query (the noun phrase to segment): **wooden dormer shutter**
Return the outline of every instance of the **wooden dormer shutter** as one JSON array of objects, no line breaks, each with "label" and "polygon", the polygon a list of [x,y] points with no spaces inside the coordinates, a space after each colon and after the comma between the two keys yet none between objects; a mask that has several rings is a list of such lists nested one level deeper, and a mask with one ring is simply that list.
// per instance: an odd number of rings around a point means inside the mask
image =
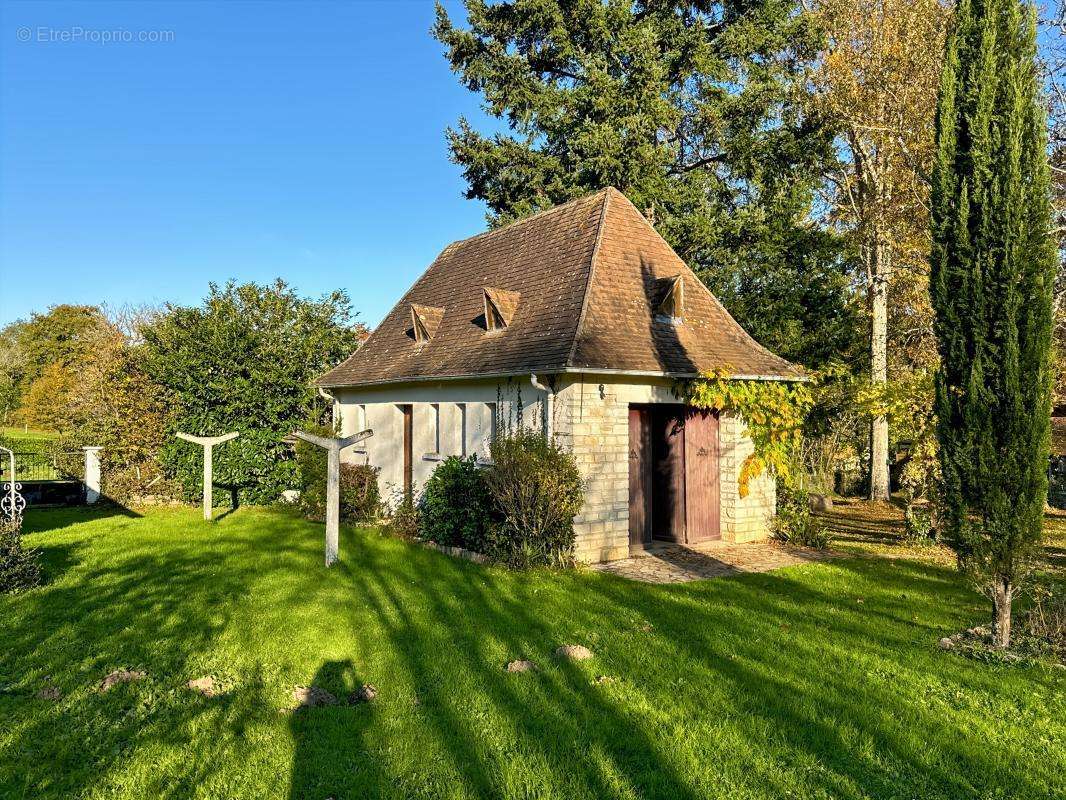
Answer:
[{"label": "wooden dormer shutter", "polygon": [[429,341],[437,332],[443,316],[444,308],[427,306],[418,304],[411,304],[411,321],[414,338],[417,343],[424,343]]},{"label": "wooden dormer shutter", "polygon": [[668,321],[678,323],[682,321],[684,316],[684,283],[681,275],[660,279],[660,300],[656,311],[656,315]]},{"label": "wooden dormer shutter", "polygon": [[484,314],[486,330],[491,332],[504,329],[510,325],[514,317],[520,297],[520,293],[491,287],[483,287]]}]

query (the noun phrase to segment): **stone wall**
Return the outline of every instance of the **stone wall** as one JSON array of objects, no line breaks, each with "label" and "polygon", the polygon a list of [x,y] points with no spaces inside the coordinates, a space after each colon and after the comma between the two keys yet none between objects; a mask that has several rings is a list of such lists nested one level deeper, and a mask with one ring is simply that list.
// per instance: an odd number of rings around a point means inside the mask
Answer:
[{"label": "stone wall", "polygon": [[[571,448],[586,480],[586,504],[574,523],[577,533],[577,556],[581,561],[596,562],[625,558],[629,555],[628,412],[630,404],[678,403],[670,381],[662,379],[617,379],[597,381],[593,375],[583,380],[565,382],[558,392],[554,417],[557,438]],[[753,448],[751,440],[744,436],[744,422],[724,412],[720,418],[720,515],[722,539],[728,542],[745,542],[766,538],[776,502],[774,482],[766,474],[750,481],[748,497],[739,497],[738,475],[740,467]]]},{"label": "stone wall", "polygon": [[567,382],[559,392],[555,403],[556,437],[571,448],[586,482],[586,500],[582,511],[575,520],[577,559],[593,563],[629,557],[628,408],[630,403],[676,402],[668,386],[640,383],[577,381]]},{"label": "stone wall", "polygon": [[737,543],[754,541],[767,538],[770,532],[769,525],[776,507],[776,482],[765,473],[749,481],[747,497],[740,497],[738,480],[741,466],[754,449],[752,440],[744,435],[745,427],[744,421],[732,413],[722,413],[720,417],[719,432],[720,463],[721,527],[723,540]]}]

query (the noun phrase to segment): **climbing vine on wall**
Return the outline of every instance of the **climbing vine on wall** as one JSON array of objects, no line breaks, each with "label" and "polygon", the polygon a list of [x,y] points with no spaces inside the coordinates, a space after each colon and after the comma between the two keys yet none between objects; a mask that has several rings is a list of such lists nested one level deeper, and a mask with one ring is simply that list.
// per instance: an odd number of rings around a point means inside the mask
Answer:
[{"label": "climbing vine on wall", "polygon": [[741,466],[738,477],[740,497],[748,496],[750,481],[767,471],[790,485],[795,450],[802,438],[802,427],[807,414],[814,402],[813,392],[809,383],[759,380],[732,380],[724,373],[706,373],[700,378],[685,382],[681,387],[681,395],[686,403],[696,408],[729,410],[738,414],[746,425],[746,435],[753,441],[754,449]]}]

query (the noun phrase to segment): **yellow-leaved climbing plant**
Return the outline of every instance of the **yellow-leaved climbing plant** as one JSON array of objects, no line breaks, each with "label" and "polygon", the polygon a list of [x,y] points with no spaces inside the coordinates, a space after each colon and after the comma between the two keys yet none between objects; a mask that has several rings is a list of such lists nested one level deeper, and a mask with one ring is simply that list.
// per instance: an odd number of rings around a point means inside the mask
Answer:
[{"label": "yellow-leaved climbing plant", "polygon": [[730,379],[726,373],[704,373],[701,377],[681,384],[680,392],[686,403],[696,408],[726,410],[739,414],[746,426],[745,433],[755,445],[753,451],[743,462],[737,477],[740,497],[746,497],[752,480],[767,471],[791,486],[794,453],[801,440],[804,421],[814,402],[813,392],[808,383],[765,380]]}]

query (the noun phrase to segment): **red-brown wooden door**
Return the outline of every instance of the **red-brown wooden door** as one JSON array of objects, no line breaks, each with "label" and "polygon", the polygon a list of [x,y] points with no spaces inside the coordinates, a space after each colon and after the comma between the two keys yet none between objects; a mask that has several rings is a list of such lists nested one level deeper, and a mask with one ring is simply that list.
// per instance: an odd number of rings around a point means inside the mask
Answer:
[{"label": "red-brown wooden door", "polygon": [[685,425],[683,406],[665,405],[651,406],[649,410],[652,466],[652,492],[651,513],[653,538],[678,543],[685,543],[686,499],[685,486],[684,447]]},{"label": "red-brown wooden door", "polygon": [[686,543],[695,543],[720,539],[719,440],[718,412],[686,408],[684,430],[685,512]]},{"label": "red-brown wooden door", "polygon": [[631,549],[639,549],[651,539],[651,526],[650,505],[652,496],[650,483],[651,473],[649,417],[648,409],[639,407],[630,407],[629,412],[629,525]]}]

